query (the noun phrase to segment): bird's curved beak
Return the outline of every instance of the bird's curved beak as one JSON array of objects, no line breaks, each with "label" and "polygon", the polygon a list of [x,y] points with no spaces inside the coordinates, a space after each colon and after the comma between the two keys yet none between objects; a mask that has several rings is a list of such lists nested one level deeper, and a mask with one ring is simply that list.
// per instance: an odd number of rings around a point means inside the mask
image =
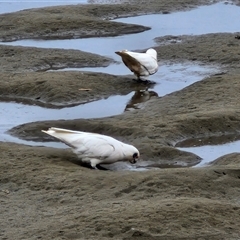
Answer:
[{"label": "bird's curved beak", "polygon": [[133,158],[129,161],[131,164],[135,164],[137,161],[138,157],[134,158]]},{"label": "bird's curved beak", "polygon": [[137,162],[135,158],[129,161],[131,164],[135,164]]}]

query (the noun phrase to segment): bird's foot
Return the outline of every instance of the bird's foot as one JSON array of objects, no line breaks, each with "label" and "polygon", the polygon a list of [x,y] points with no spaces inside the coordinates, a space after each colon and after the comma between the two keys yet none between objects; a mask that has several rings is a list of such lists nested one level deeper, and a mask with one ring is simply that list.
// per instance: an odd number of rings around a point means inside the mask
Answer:
[{"label": "bird's foot", "polygon": [[100,170],[105,170],[103,171],[110,170],[106,168],[101,166],[102,165],[97,164],[94,168],[93,166],[93,169]]},{"label": "bird's foot", "polygon": [[152,84],[156,84],[156,82],[149,80],[145,79],[141,79],[139,78],[137,79],[132,79],[137,83],[139,83],[147,85]]}]

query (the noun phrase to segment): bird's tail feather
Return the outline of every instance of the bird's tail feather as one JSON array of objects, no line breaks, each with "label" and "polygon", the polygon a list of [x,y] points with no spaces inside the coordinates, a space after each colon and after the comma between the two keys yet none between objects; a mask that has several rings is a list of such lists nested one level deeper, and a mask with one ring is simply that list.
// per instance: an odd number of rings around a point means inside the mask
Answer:
[{"label": "bird's tail feather", "polygon": [[[56,128],[52,127],[47,130],[42,130],[42,132],[43,132],[58,139],[63,142],[67,145],[74,148],[74,147],[71,143],[75,138],[76,136],[77,138],[76,134],[80,134],[84,132],[69,130],[60,128]],[[75,137],[74,136],[75,134]]]},{"label": "bird's tail feather", "polygon": [[46,131],[42,130],[42,132],[49,133],[47,134],[56,133],[60,134],[63,133],[78,133],[78,134],[82,132],[78,131],[76,131],[60,128],[50,127],[52,128],[50,128]]}]

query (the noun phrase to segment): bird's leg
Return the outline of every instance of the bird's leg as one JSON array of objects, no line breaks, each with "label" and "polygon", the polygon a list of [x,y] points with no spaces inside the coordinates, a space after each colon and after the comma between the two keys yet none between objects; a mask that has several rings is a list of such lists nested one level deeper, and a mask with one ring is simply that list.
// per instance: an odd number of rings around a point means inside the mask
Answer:
[{"label": "bird's leg", "polygon": [[138,83],[143,83],[145,81],[143,80],[139,77],[136,79],[134,79],[132,80]]},{"label": "bird's leg", "polygon": [[98,165],[101,161],[100,160],[95,158],[91,158],[90,161],[91,167],[95,169],[99,169],[97,167],[97,163]]},{"label": "bird's leg", "polygon": [[83,166],[93,169],[99,169],[98,166],[101,162],[101,160],[94,158],[84,157],[86,158],[81,159],[82,161],[82,166]]}]

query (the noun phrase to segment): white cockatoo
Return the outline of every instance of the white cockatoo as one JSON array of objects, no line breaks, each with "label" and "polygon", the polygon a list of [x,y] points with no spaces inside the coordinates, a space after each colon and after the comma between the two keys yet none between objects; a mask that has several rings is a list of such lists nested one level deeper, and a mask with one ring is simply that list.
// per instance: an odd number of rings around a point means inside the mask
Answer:
[{"label": "white cockatoo", "polygon": [[131,145],[124,143],[113,138],[109,136],[94,133],[75,131],[64,129],[51,127],[47,131],[43,130],[41,131],[56,138],[72,148],[73,152],[80,158],[83,163],[87,163],[91,165],[91,167],[97,169],[99,164],[109,164],[114,163],[120,161],[128,161],[133,164],[138,159],[140,155],[138,149]]},{"label": "white cockatoo", "polygon": [[114,52],[117,54],[121,56],[122,58],[123,63],[135,74],[140,82],[145,81],[147,81],[140,78],[142,76],[147,76],[152,75],[158,71],[157,53],[153,48],[149,48],[145,53],[132,52],[132,51],[125,50]]}]

